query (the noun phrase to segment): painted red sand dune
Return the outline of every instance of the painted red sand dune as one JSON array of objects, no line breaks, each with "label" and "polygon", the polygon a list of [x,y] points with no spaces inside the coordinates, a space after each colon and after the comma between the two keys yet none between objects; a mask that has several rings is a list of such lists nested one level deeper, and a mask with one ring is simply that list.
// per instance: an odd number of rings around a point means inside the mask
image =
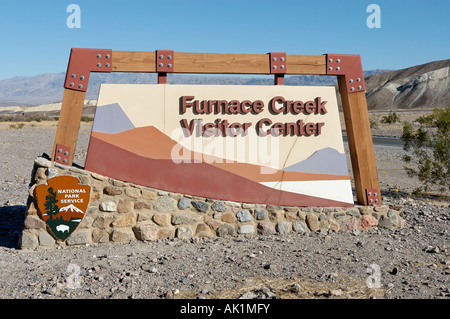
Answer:
[{"label": "painted red sand dune", "polygon": [[[92,132],[93,137],[130,152],[144,157],[156,159],[172,159],[172,150],[178,143],[156,128],[152,126],[148,126],[134,129],[115,134]],[[194,159],[203,157],[205,162],[216,167],[254,181],[259,182],[294,181],[335,180],[349,180],[349,175],[316,174],[314,173],[293,172],[271,169],[257,165],[237,162],[231,163],[221,158],[204,154],[199,154],[179,145],[180,153],[187,154],[186,158]],[[270,175],[261,173],[269,171]]]},{"label": "painted red sand dune", "polygon": [[150,158],[139,155],[102,140],[93,135],[91,137],[85,169],[110,177],[129,182],[158,189],[217,199],[254,203],[290,206],[353,206],[352,204],[278,190],[262,185],[256,182],[206,163],[186,164],[176,164],[171,159],[159,158]]}]

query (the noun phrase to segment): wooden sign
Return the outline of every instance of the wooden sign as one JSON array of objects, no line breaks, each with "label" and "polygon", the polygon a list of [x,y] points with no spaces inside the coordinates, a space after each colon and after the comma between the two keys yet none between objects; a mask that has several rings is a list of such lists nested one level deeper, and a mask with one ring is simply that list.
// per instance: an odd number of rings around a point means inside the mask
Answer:
[{"label": "wooden sign", "polygon": [[36,187],[37,202],[38,210],[42,219],[46,222],[51,233],[56,239],[65,240],[69,237],[78,226],[84,217],[89,203],[90,195],[90,186],[84,185],[79,185],[79,180],[71,176],[59,176],[48,180],[48,185],[40,185]]},{"label": "wooden sign", "polygon": [[353,206],[353,196],[343,143],[335,90],[331,87],[292,87],[282,86],[158,85],[102,85],[100,93],[87,156],[85,169],[117,179],[158,189],[209,198],[253,203],[292,206]]},{"label": "wooden sign", "polygon": [[[284,76],[302,74],[332,76],[337,77],[345,121],[357,201],[364,205],[381,204],[381,196],[368,114],[362,63],[360,55],[346,54],[301,55],[272,52],[268,54],[192,53],[161,50],[147,52],[137,51],[117,51],[109,49],[72,48],[66,74],[65,89],[51,158],[56,162],[66,165],[72,165],[86,92],[89,83],[90,73],[97,72],[157,73],[159,85],[167,83],[167,73],[219,74],[273,74],[274,84],[281,87],[284,83]],[[367,196],[374,189],[376,190],[377,198]],[[310,125],[309,129],[311,133],[314,128]]]}]

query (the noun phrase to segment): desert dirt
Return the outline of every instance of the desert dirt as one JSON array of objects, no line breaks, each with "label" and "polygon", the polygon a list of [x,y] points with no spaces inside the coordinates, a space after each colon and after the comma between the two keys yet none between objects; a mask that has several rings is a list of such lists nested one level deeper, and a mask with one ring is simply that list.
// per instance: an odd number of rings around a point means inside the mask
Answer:
[{"label": "desert dirt", "polygon": [[[305,234],[280,236],[181,240],[177,239],[160,240],[153,242],[134,242],[128,245],[118,244],[104,244],[44,250],[24,251],[16,249],[25,210],[31,171],[34,158],[51,151],[57,126],[56,122],[28,122],[21,129],[17,123],[7,122],[0,123],[0,268],[0,298],[120,298],[240,298],[372,298],[450,298],[449,220],[450,216],[449,201],[438,197],[416,198],[409,193],[420,184],[403,172],[402,147],[374,145],[384,205],[402,207],[405,227],[395,230],[373,229],[366,232]],[[83,166],[89,138],[91,123],[82,123],[74,162]],[[398,128],[386,126],[386,132],[377,131],[377,135],[397,136]]]}]

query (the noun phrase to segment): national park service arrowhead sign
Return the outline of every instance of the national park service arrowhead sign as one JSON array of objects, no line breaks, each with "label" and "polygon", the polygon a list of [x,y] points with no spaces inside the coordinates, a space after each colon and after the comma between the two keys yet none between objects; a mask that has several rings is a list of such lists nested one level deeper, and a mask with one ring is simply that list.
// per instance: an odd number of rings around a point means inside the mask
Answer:
[{"label": "national park service arrowhead sign", "polygon": [[37,205],[41,217],[46,223],[51,233],[54,237],[63,241],[67,239],[79,225],[85,214],[89,203],[90,195],[90,186],[84,185],[79,185],[79,180],[71,176],[59,176],[48,180],[48,185],[40,185],[36,187]]}]

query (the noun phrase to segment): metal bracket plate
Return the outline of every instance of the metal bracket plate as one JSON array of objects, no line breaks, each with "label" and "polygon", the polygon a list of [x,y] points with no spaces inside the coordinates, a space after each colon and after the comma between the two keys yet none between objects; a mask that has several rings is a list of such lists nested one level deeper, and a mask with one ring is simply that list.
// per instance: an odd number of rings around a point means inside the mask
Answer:
[{"label": "metal bracket plate", "polygon": [[381,197],[378,190],[376,189],[366,189],[366,194],[367,202],[369,206],[376,205],[381,203]]},{"label": "metal bracket plate", "polygon": [[174,64],[174,51],[172,50],[157,50],[156,53],[156,69],[158,73],[169,73],[173,72]]},{"label": "metal bracket plate", "polygon": [[284,85],[284,76],[286,73],[286,53],[284,52],[271,52],[269,53],[270,61],[270,70],[271,74],[274,74],[274,85]]},{"label": "metal bracket plate", "polygon": [[69,161],[70,152],[70,148],[64,145],[58,144],[56,144],[56,148],[55,157],[54,161],[61,164],[66,165],[68,165]]},{"label": "metal bracket plate", "polygon": [[346,84],[347,92],[350,93],[362,91],[365,91],[365,87],[364,76],[362,66],[361,57],[358,55],[332,54],[327,54],[327,75],[344,75]]},{"label": "metal bracket plate", "polygon": [[270,73],[273,74],[286,74],[286,53],[284,52],[271,52],[269,53],[270,61]]},{"label": "metal bracket plate", "polygon": [[86,92],[89,82],[90,72],[103,72],[107,73],[112,72],[112,50],[108,49],[83,49],[73,48],[71,51],[64,87],[70,89]]}]

